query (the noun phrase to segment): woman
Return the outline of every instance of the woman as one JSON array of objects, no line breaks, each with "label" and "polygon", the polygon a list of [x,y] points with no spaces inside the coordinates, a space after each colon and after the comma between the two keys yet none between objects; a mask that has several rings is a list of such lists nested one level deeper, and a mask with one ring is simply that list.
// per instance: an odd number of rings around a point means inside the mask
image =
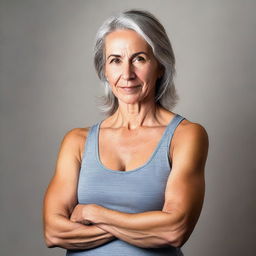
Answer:
[{"label": "woman", "polygon": [[44,228],[45,240],[48,247],[59,247],[67,249],[67,255],[130,255],[182,255],[180,247],[186,242],[193,230],[200,214],[204,196],[204,171],[208,150],[208,134],[200,124],[191,122],[178,114],[170,111],[178,99],[173,82],[175,60],[171,45],[163,27],[155,17],[148,12],[137,10],[128,10],[105,21],[97,34],[95,48],[95,66],[100,78],[105,84],[106,95],[103,109],[108,117],[89,128],[75,128],[68,132],[62,141],[57,161],[55,174],[46,192],[44,203]]}]

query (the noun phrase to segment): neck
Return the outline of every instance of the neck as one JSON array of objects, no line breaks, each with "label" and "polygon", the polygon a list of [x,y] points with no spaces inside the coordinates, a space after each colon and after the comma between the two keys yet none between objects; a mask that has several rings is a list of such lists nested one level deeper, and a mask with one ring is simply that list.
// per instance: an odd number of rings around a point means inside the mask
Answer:
[{"label": "neck", "polygon": [[140,103],[130,104],[126,104],[122,102],[119,102],[119,106],[117,110],[114,114],[112,119],[116,124],[118,126],[125,127],[129,130],[134,130],[144,125],[145,126],[152,126],[157,123],[159,123],[158,116],[159,118],[161,106],[160,108],[156,103],[144,104]]}]

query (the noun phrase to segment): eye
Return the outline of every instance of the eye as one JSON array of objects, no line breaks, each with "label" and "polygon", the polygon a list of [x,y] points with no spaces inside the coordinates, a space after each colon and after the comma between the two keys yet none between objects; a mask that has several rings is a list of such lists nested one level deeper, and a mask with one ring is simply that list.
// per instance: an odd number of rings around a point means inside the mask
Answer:
[{"label": "eye", "polygon": [[118,64],[122,61],[118,58],[114,58],[112,59],[111,59],[110,63],[114,63]]},{"label": "eye", "polygon": [[135,59],[135,61],[144,62],[145,60],[145,58],[141,56],[137,56]]}]

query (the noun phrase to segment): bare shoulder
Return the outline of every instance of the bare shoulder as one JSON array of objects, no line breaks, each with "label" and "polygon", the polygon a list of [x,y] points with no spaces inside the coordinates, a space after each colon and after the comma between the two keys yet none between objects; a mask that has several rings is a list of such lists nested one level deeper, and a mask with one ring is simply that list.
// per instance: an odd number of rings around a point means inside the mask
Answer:
[{"label": "bare shoulder", "polygon": [[74,152],[76,152],[78,160],[81,162],[83,152],[86,139],[87,138],[90,127],[87,127],[83,128],[73,128],[65,133],[64,137],[61,144],[64,146],[65,145],[66,145]]},{"label": "bare shoulder", "polygon": [[208,134],[206,130],[202,125],[198,123],[192,122],[186,119],[184,119],[178,126],[175,131],[173,137],[174,142],[175,140],[175,144],[178,143],[183,143],[184,141],[191,140],[198,140],[207,142],[208,140]]},{"label": "bare shoulder", "polygon": [[71,130],[67,131],[64,137],[69,139],[70,140],[77,140],[87,137],[88,132],[90,128],[91,127],[87,127],[83,128],[72,128]]},{"label": "bare shoulder", "polygon": [[196,155],[201,155],[202,159],[206,157],[208,152],[209,142],[208,134],[206,130],[202,125],[198,123],[192,122],[186,119],[184,119],[178,126],[175,131],[173,136],[172,149],[172,153],[171,158],[173,159],[174,155],[174,151],[178,152],[179,150],[186,151],[193,151]]}]

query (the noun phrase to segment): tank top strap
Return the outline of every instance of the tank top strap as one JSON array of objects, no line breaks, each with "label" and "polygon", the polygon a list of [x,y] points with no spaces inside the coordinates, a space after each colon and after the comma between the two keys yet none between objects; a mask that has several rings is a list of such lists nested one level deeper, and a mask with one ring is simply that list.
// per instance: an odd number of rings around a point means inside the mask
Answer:
[{"label": "tank top strap", "polygon": [[186,118],[178,114],[176,114],[175,117],[174,117],[166,128],[166,132],[164,134],[163,142],[161,146],[168,149],[168,153],[169,151],[171,140],[173,136],[175,130],[179,124],[182,120],[186,119]]},{"label": "tank top strap", "polygon": [[83,154],[85,157],[86,153],[94,153],[96,148],[96,130],[98,123],[94,124],[89,128],[89,129],[86,140],[84,147],[84,154]]}]

